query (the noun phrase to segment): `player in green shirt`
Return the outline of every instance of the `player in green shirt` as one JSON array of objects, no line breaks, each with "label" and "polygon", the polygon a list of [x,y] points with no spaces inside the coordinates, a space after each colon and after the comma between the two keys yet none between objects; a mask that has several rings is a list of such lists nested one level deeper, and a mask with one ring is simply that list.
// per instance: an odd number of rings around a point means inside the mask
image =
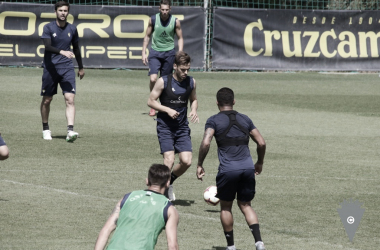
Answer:
[{"label": "player in green shirt", "polygon": [[[144,65],[149,65],[149,71],[150,81],[149,86],[151,92],[157,80],[159,71],[161,77],[172,73],[175,55],[174,36],[177,35],[178,41],[178,50],[183,51],[183,41],[181,25],[179,20],[170,14],[171,8],[170,0],[161,0],[159,8],[159,13],[150,17],[143,43],[142,56],[142,61]],[[149,51],[149,58],[146,53],[146,52],[151,36],[152,38],[152,43],[151,48]],[[149,115],[154,116],[155,114],[155,110],[151,108]]]},{"label": "player in green shirt", "polygon": [[157,239],[162,230],[165,228],[168,247],[168,250],[178,250],[177,235],[177,227],[179,219],[178,212],[169,200],[163,195],[170,183],[170,170],[167,166],[160,164],[154,164],[150,167],[146,183],[149,189],[134,191],[127,194],[117,203],[115,208],[100,232],[95,246],[95,250],[103,250],[107,244],[108,239],[111,233],[115,230],[107,248],[109,250],[153,250],[157,242]]}]

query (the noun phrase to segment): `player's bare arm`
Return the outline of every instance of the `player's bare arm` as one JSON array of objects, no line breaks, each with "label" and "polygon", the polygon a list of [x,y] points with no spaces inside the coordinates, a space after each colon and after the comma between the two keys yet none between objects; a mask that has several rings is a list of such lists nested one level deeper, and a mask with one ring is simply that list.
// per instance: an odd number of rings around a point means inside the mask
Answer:
[{"label": "player's bare arm", "polygon": [[85,75],[83,67],[82,59],[80,51],[78,42],[74,42],[76,43],[73,43],[73,52],[75,56],[78,66],[79,70],[78,71],[78,77],[81,79],[79,80],[83,79],[84,75]]},{"label": "player's bare arm", "polygon": [[204,136],[199,149],[198,161],[196,173],[198,179],[202,181],[202,179],[205,174],[204,168],[203,167],[203,163],[208,153],[213,136],[214,136],[215,130],[211,128],[207,128],[205,131]]},{"label": "player's bare arm", "polygon": [[105,247],[107,243],[109,237],[111,233],[115,230],[118,218],[119,218],[120,210],[120,206],[122,199],[116,204],[116,205],[108,219],[103,227],[100,232],[95,245],[95,250],[104,250]]},{"label": "player's bare arm", "polygon": [[149,96],[148,103],[147,105],[152,108],[159,111],[164,112],[166,112],[171,118],[175,119],[179,116],[179,112],[178,112],[175,110],[168,107],[162,105],[157,101],[162,92],[164,88],[164,82],[162,78],[159,78],[153,88]]},{"label": "player's bare arm", "polygon": [[166,234],[168,246],[168,250],[177,250],[179,249],[177,239],[177,229],[179,220],[179,216],[178,212],[174,206],[170,206],[168,210],[168,220],[165,227]]},{"label": "player's bare arm", "polygon": [[183,51],[183,47],[184,43],[182,32],[181,25],[179,19],[176,19],[176,27],[175,31],[178,39],[178,51]]},{"label": "player's bare arm", "polygon": [[150,17],[148,24],[147,31],[146,29],[146,34],[143,41],[142,56],[142,61],[144,65],[148,65],[148,59],[146,55],[146,50],[150,40],[153,28],[152,27],[152,22]]},{"label": "player's bare arm", "polygon": [[257,147],[256,152],[257,152],[257,156],[258,158],[256,163],[255,164],[255,174],[257,175],[261,173],[262,171],[264,160],[266,148],[266,144],[264,139],[257,128],[255,128],[250,132],[250,136],[252,140],[256,143]]},{"label": "player's bare arm", "polygon": [[194,87],[191,93],[189,98],[190,102],[191,111],[188,117],[189,117],[192,123],[199,123],[199,118],[197,114],[198,104],[196,93],[196,83],[195,79],[193,79]]}]

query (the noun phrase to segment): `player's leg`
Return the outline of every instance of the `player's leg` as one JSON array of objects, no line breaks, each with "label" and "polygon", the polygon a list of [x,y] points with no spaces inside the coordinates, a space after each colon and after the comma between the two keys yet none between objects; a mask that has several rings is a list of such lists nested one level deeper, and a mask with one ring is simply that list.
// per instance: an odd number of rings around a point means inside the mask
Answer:
[{"label": "player's leg", "polygon": [[221,209],[220,214],[220,218],[223,229],[227,243],[227,248],[228,250],[233,249],[235,249],[233,231],[233,226],[234,222],[232,213],[232,209],[233,201],[228,201],[220,200],[220,207]]},{"label": "player's leg", "polygon": [[42,79],[42,83],[41,92],[42,100],[40,106],[40,111],[42,120],[43,130],[43,138],[46,140],[52,140],[51,133],[48,122],[49,118],[50,110],[50,105],[53,99],[53,95],[57,94],[57,88],[59,77],[59,76],[55,69],[52,69],[48,70],[44,68]]},{"label": "player's leg", "polygon": [[62,73],[62,79],[60,83],[64,97],[66,108],[65,112],[67,121],[67,134],[66,141],[71,142],[75,141],[79,135],[78,133],[73,130],[74,126],[75,118],[75,96],[76,90],[75,73],[74,69],[65,69]]},{"label": "player's leg", "polygon": [[[155,51],[152,49],[151,49],[148,57],[149,67],[149,71],[148,75],[150,78],[149,86],[150,92],[152,91],[155,84],[158,78],[158,74],[160,70],[161,66],[161,61],[159,57],[159,52]],[[157,112],[153,109],[151,109],[149,113],[150,116],[154,116],[156,113]]]},{"label": "player's leg", "polygon": [[265,250],[264,242],[263,244],[262,240],[261,235],[259,227],[259,223],[257,215],[251,205],[251,201],[253,200],[255,193],[255,173],[254,169],[248,169],[250,170],[245,170],[241,176],[241,180],[239,183],[237,193],[237,203],[240,209],[243,214],[255,240],[256,250]]},{"label": "player's leg", "polygon": [[8,158],[9,156],[9,150],[5,142],[1,136],[1,133],[0,136],[0,160],[4,160]]},{"label": "player's leg", "polygon": [[173,73],[173,66],[175,59],[175,51],[174,49],[172,50],[167,52],[166,51],[162,60],[162,63],[160,72],[160,76],[163,76],[168,75]]},{"label": "player's leg", "polygon": [[[174,150],[172,151],[167,151],[163,153],[164,163],[164,165],[168,166],[171,170],[173,167],[175,158],[175,154]],[[170,184],[168,188],[165,192],[165,196],[171,201],[175,201],[175,195],[174,193],[172,184]],[[173,178],[173,177],[174,176],[170,177]]]}]

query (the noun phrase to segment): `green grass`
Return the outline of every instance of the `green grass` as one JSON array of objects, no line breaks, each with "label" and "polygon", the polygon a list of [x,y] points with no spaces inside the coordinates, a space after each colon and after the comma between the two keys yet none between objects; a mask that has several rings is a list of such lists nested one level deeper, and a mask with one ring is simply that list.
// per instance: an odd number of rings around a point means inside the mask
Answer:
[{"label": "green grass", "polygon": [[[226,243],[219,220],[219,208],[207,205],[202,199],[203,189],[215,183],[218,161],[214,141],[205,163],[206,176],[201,183],[195,177],[198,150],[207,118],[217,112],[215,96],[217,90],[225,85],[234,89],[236,102],[235,109],[250,116],[266,140],[267,150],[263,172],[257,179],[257,192],[253,205],[259,217],[262,236],[268,250],[283,249],[350,249],[377,250],[379,245],[380,219],[379,215],[380,199],[380,87],[378,74],[341,75],[309,73],[208,73],[192,72],[197,81],[200,124],[191,124],[194,153],[192,167],[175,183],[176,205],[180,215],[179,244],[181,249],[224,250]],[[80,133],[79,139],[73,143],[65,142],[66,126],[64,101],[61,94],[56,95],[52,104],[49,124],[53,137],[52,141],[42,140],[42,126],[39,112],[42,69],[32,68],[0,68],[1,81],[0,108],[0,130],[10,149],[10,159],[0,163],[0,249],[92,249],[98,234],[118,199],[129,191],[145,188],[144,183],[150,163],[162,162],[156,134],[155,121],[147,115],[148,79],[146,71],[87,70],[85,78],[77,83],[75,130]],[[337,211],[343,200],[352,199],[362,201],[365,212],[353,242],[349,242]],[[235,243],[238,249],[254,249],[252,236],[236,204],[233,210],[235,221]],[[165,233],[161,233],[156,249],[166,249]],[[255,156],[255,146],[251,143],[252,152]]]}]

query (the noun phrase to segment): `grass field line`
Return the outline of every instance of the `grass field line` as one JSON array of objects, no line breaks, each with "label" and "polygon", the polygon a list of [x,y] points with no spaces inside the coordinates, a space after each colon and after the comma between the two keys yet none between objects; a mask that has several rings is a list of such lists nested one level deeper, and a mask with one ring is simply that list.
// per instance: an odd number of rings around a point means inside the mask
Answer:
[{"label": "grass field line", "polygon": [[82,194],[69,191],[61,189],[57,189],[41,185],[37,185],[29,183],[25,183],[9,180],[0,180],[4,182],[20,185],[23,186],[31,186],[37,188],[46,189],[50,191],[53,191],[61,193],[73,195],[77,196],[81,196],[85,197],[94,198],[100,199],[113,201],[115,202],[119,201],[116,199],[106,198],[97,196]]}]

